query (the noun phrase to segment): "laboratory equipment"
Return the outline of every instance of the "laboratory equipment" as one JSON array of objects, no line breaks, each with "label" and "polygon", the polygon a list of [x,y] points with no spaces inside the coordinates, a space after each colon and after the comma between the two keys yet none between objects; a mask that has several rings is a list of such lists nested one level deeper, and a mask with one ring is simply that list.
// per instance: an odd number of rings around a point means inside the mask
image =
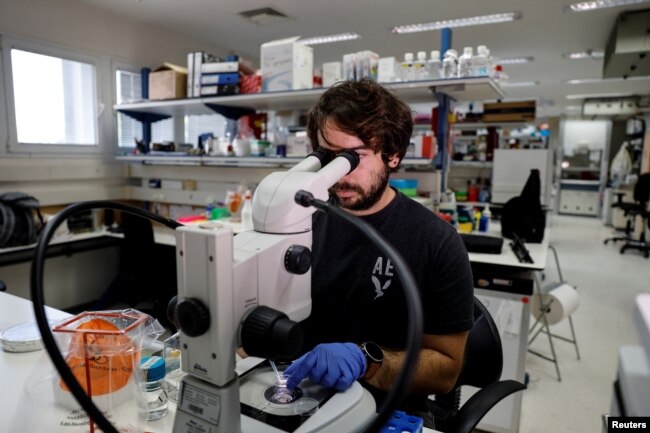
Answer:
[{"label": "laboratory equipment", "polygon": [[[182,370],[189,374],[181,380],[174,429],[176,433],[193,431],[198,425],[207,431],[225,432],[244,431],[261,431],[269,428],[269,420],[279,415],[272,410],[293,412],[293,408],[277,408],[278,404],[256,391],[249,390],[251,384],[264,384],[264,390],[273,385],[276,376],[270,369],[255,371],[263,359],[294,359],[303,343],[297,321],[307,318],[311,312],[310,275],[311,215],[315,209],[302,207],[295,202],[296,193],[301,190],[309,191],[317,198],[327,201],[329,188],[356,166],[356,154],[344,152],[321,169],[323,155],[308,157],[288,171],[271,173],[259,185],[253,198],[253,222],[255,230],[241,233],[233,237],[231,230],[216,223],[176,228],[178,283],[178,302],[175,310],[180,332]],[[327,417],[316,414],[308,418],[300,431],[316,431],[324,428],[336,431],[359,429],[375,412],[375,404],[369,394],[356,383],[346,391],[332,395],[323,408],[330,411]],[[261,357],[256,362],[251,358],[243,359],[244,364],[254,363],[248,370],[248,381],[236,373],[235,351],[240,344],[248,355]],[[240,416],[240,397],[249,399],[254,412]]]}]

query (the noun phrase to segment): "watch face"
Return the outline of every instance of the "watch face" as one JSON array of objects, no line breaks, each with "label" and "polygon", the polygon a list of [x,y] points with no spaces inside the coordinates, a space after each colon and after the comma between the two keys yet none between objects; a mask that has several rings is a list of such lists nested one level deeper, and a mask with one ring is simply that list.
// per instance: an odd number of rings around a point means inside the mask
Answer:
[{"label": "watch face", "polygon": [[368,342],[364,343],[365,350],[369,358],[371,358],[374,362],[381,363],[383,360],[383,352],[381,348],[376,344],[371,342]]}]

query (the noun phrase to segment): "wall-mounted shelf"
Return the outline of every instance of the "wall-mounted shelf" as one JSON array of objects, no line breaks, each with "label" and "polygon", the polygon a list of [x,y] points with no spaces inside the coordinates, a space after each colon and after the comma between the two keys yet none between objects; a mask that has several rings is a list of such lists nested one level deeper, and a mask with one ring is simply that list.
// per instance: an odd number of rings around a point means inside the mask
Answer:
[{"label": "wall-mounted shelf", "polygon": [[[232,109],[274,111],[309,109],[327,89],[322,87],[316,89],[223,96],[156,101],[147,101],[116,105],[114,107],[117,111],[148,113],[167,116],[211,114],[215,111],[219,111],[219,107]],[[469,78],[389,83],[383,84],[407,103],[430,103],[435,101],[434,93],[444,93],[456,100],[481,100],[500,99],[505,96],[503,92],[491,77],[470,77]]]},{"label": "wall-mounted shelf", "polygon": [[478,168],[493,168],[493,161],[465,161],[451,160],[451,167]]},{"label": "wall-mounted shelf", "polygon": [[[290,167],[302,161],[305,157],[229,157],[207,156],[184,156],[172,155],[168,156],[152,155],[128,155],[116,156],[116,160],[129,163],[138,163],[148,165],[197,166],[234,167],[244,168],[261,167],[277,168]],[[419,166],[431,166],[432,160],[421,158],[407,158],[402,161],[401,165],[406,167]]]}]

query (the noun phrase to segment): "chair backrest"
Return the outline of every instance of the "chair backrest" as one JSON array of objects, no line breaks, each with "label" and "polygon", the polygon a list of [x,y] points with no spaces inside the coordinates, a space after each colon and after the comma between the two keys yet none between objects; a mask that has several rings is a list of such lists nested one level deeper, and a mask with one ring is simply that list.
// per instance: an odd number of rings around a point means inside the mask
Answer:
[{"label": "chair backrest", "polygon": [[638,203],[643,205],[647,204],[650,199],[650,173],[645,173],[640,175],[635,185],[633,193],[634,201]]},{"label": "chair backrest", "polygon": [[474,301],[474,327],[469,333],[465,351],[464,365],[456,384],[455,389],[465,384],[481,388],[500,380],[503,364],[503,354],[501,341],[498,329],[492,317],[486,307],[475,296]]}]

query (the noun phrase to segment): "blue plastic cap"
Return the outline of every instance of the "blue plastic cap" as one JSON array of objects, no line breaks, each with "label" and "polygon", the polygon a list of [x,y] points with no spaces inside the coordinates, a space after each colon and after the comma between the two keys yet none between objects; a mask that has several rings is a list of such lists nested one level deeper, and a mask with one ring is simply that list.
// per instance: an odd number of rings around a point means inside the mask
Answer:
[{"label": "blue plastic cap", "polygon": [[161,380],[165,377],[165,364],[163,358],[159,356],[146,356],[148,357],[143,357],[140,363],[140,370],[143,377],[145,381],[150,382]]},{"label": "blue plastic cap", "polygon": [[423,429],[423,419],[417,416],[409,415],[402,411],[394,411],[391,417],[380,431],[380,433],[401,433],[405,432],[412,433],[422,433]]}]

